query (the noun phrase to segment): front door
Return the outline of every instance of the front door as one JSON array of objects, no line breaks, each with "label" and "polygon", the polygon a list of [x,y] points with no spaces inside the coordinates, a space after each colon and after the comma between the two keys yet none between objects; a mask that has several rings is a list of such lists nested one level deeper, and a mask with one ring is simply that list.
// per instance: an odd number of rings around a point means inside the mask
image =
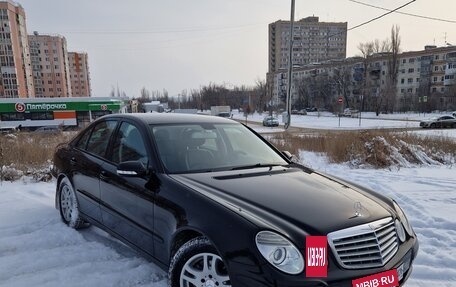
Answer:
[{"label": "front door", "polygon": [[139,161],[143,163],[145,167],[149,167],[150,163],[150,156],[147,151],[144,139],[146,138],[134,124],[129,122],[122,122],[114,138],[110,158],[110,162],[106,162],[101,168],[100,182],[101,200],[101,208],[103,224],[128,241],[153,256],[154,191],[149,186],[149,176],[140,177],[122,176],[117,173],[117,165],[122,162],[129,161]]}]

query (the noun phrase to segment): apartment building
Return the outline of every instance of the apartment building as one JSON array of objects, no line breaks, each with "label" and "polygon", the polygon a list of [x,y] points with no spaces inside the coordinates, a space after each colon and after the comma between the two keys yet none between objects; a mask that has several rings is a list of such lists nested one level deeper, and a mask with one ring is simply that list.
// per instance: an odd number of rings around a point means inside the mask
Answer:
[{"label": "apartment building", "polygon": [[[367,60],[360,57],[347,58],[342,60],[333,60],[305,65],[293,69],[291,92],[292,103],[302,102],[301,97],[311,98],[306,100],[309,105],[329,109],[333,108],[337,98],[341,96],[345,98],[344,102],[346,106],[366,110],[375,110],[377,105],[386,105],[387,98],[383,98],[388,91],[389,61],[391,61],[391,55],[387,53],[374,54]],[[405,52],[398,55],[398,71],[393,89],[393,96],[388,99],[395,102],[388,103],[397,111],[416,110],[456,110],[456,46],[441,47],[431,46],[426,46],[424,50],[418,51]],[[280,103],[287,90],[287,73],[285,69],[272,74],[272,97],[276,105]],[[306,86],[306,91],[302,91],[302,86]],[[319,88],[318,83],[323,83]],[[325,100],[319,99],[325,96]]]},{"label": "apartment building", "polygon": [[32,65],[35,93],[35,97],[67,97],[72,96],[72,88],[70,80],[69,63],[67,47],[67,43],[65,37],[58,35],[40,35],[37,31],[33,35],[28,36],[29,40],[31,60]]},{"label": "apartment building", "polygon": [[[321,62],[333,59],[342,59],[346,57],[347,29],[347,23],[319,22],[319,17],[311,16],[294,22],[293,29],[293,44],[292,48],[293,56],[293,65],[303,65]],[[279,70],[288,68],[289,54],[290,26],[290,21],[284,21],[280,20],[273,23],[269,24],[269,72],[274,72]]]},{"label": "apartment building", "polygon": [[1,27],[0,32],[0,98],[26,98],[35,96],[32,71],[26,25],[25,11],[20,5],[11,1],[0,1],[0,23]]},{"label": "apartment building", "polygon": [[87,53],[69,52],[69,59],[70,75],[71,85],[74,97],[90,97],[91,93],[90,76],[88,62],[88,57]]}]

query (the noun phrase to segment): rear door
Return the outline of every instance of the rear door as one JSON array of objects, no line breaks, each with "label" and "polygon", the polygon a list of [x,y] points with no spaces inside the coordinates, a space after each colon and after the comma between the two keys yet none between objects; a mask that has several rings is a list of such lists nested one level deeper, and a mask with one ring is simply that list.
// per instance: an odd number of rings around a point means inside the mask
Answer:
[{"label": "rear door", "polygon": [[153,256],[154,204],[154,184],[151,184],[150,176],[136,177],[126,177],[117,174],[117,167],[120,162],[131,161],[141,161],[148,170],[152,169],[147,138],[145,131],[141,131],[137,124],[133,122],[124,121],[120,125],[119,129],[113,139],[110,155],[110,161],[103,164],[101,172],[100,188],[101,194],[101,210],[104,225],[131,243],[142,249]]},{"label": "rear door", "polygon": [[72,170],[71,177],[78,199],[81,212],[97,221],[101,222],[101,214],[99,204],[100,199],[99,178],[101,167],[106,159],[106,152],[109,141],[117,124],[116,120],[101,121],[91,129],[86,130],[74,147],[74,151],[70,159],[70,163]]}]

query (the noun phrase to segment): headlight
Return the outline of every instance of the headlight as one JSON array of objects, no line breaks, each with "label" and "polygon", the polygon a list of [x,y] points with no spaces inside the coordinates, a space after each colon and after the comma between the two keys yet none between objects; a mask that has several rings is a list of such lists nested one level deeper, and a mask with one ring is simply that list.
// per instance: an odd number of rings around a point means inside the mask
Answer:
[{"label": "headlight", "polygon": [[301,273],[304,269],[304,260],[301,254],[295,246],[288,240],[284,237],[274,232],[268,231],[262,231],[257,234],[256,239],[256,244],[258,249],[264,258],[272,265],[276,268],[286,273],[291,274],[297,274]]},{"label": "headlight", "polygon": [[399,218],[408,234],[411,236],[413,236],[413,230],[411,225],[402,209],[399,206],[394,200],[394,207],[396,211],[398,214]]},{"label": "headlight", "polygon": [[403,242],[405,241],[406,237],[405,231],[403,226],[399,220],[397,218],[395,221],[396,231],[400,241]]}]

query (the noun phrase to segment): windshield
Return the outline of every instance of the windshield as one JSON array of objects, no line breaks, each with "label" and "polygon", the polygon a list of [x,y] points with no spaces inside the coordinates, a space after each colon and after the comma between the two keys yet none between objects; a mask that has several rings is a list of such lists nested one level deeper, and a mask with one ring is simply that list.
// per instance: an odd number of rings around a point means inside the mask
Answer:
[{"label": "windshield", "polygon": [[181,124],[179,125],[161,125],[157,126],[151,125],[152,132],[158,149],[159,156],[165,167],[169,173],[181,173],[238,169],[244,167],[256,167],[276,165],[284,165],[288,164],[284,159],[253,133],[241,124]]}]

